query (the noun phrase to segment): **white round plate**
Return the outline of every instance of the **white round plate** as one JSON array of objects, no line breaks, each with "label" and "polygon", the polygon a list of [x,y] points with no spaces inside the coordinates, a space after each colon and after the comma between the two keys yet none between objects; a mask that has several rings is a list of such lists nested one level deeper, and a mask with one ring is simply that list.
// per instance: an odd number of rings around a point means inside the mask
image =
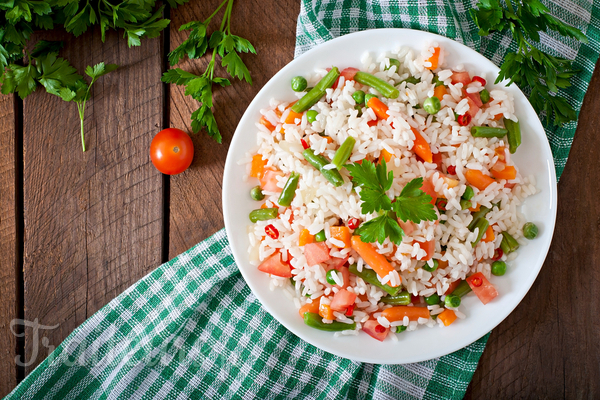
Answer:
[{"label": "white round plate", "polygon": [[268,312],[293,333],[322,350],[357,361],[382,364],[399,364],[417,362],[449,354],[479,339],[503,321],[525,296],[540,271],[550,245],[556,218],[556,178],[552,154],[542,126],[534,110],[522,92],[514,84],[505,89],[513,94],[516,112],[521,124],[523,142],[513,158],[523,176],[534,175],[541,192],[527,199],[521,209],[527,220],[535,222],[541,231],[538,237],[519,249],[518,259],[508,263],[508,271],[503,277],[493,277],[492,281],[500,295],[487,305],[483,305],[475,295],[466,296],[463,301],[466,318],[444,328],[422,328],[397,335],[400,341],[392,342],[389,338],[381,343],[362,332],[357,336],[334,337],[333,333],[316,330],[305,325],[292,301],[287,298],[280,289],[269,291],[269,276],[248,263],[249,240],[247,235],[248,213],[257,206],[249,195],[250,189],[257,184],[254,178],[245,183],[242,178],[246,173],[246,166],[236,164],[249,150],[256,147],[256,124],[260,118],[260,109],[267,107],[272,98],[283,101],[296,99],[289,85],[294,76],[312,74],[316,69],[336,66],[341,69],[351,66],[361,68],[361,55],[368,51],[375,57],[384,51],[390,51],[400,46],[409,46],[418,54],[428,44],[435,41],[447,51],[445,66],[450,67],[463,63],[467,70],[484,74],[492,82],[499,70],[493,63],[478,53],[448,38],[420,31],[404,29],[375,29],[349,34],[324,43],[294,60],[275,75],[260,91],[249,106],[239,123],[230,147],[225,166],[223,184],[223,209],[225,226],[236,262],[243,276],[253,292]]}]

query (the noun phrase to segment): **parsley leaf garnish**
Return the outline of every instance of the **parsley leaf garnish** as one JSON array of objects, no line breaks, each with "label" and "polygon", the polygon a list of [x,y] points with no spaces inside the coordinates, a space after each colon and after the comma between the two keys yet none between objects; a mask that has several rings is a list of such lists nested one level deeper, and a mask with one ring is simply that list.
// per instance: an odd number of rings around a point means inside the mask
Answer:
[{"label": "parsley leaf garnish", "polygon": [[393,181],[393,171],[388,172],[385,160],[376,165],[368,160],[363,160],[362,164],[355,163],[347,164],[346,167],[350,173],[354,185],[360,188],[359,194],[361,201],[361,213],[366,214],[381,214],[366,222],[362,223],[355,233],[360,235],[363,242],[378,242],[382,244],[387,237],[395,244],[400,245],[404,233],[398,223],[397,218],[401,218],[405,222],[409,220],[416,223],[426,220],[431,221],[436,220],[437,216],[431,203],[432,198],[420,189],[423,183],[423,178],[413,179],[404,187],[400,195],[395,198],[393,203],[386,193],[391,188]]}]

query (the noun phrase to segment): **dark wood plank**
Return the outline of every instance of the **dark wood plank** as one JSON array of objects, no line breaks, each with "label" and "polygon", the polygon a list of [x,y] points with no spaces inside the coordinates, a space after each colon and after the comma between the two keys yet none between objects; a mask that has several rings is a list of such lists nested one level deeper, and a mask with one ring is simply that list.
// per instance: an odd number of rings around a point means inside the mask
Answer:
[{"label": "dark wood plank", "polygon": [[466,395],[465,399],[498,398],[561,398],[600,399],[600,303],[600,208],[597,203],[600,196],[598,152],[600,145],[600,92],[594,88],[600,87],[600,73],[598,64],[586,96],[574,142],[567,165],[558,187],[558,206],[557,223],[552,244],[544,266],[529,293],[513,313],[494,330]]},{"label": "dark wood plank", "polygon": [[[216,119],[223,137],[223,144],[218,145],[203,132],[192,137],[195,147],[195,156],[191,168],[179,175],[170,178],[170,241],[169,254],[170,258],[186,250],[223,227],[221,196],[221,182],[226,155],[233,133],[244,111],[255,95],[274,74],[293,59],[296,22],[300,7],[299,0],[253,0],[249,1],[236,1],[233,8],[231,28],[232,33],[251,40],[258,54],[241,56],[252,74],[253,85],[235,80],[231,87],[215,89],[214,99]],[[174,48],[187,38],[187,32],[177,31],[181,25],[192,20],[204,20],[220,4],[220,0],[211,0],[190,3],[171,11],[171,48]],[[190,115],[199,106],[196,101],[184,95],[183,87],[170,87],[170,125],[191,132]],[[201,74],[209,61],[206,57],[200,60],[186,60],[178,65],[181,69]],[[217,74],[225,77],[225,72],[220,67]],[[220,25],[220,16],[213,24]]]},{"label": "dark wood plank", "polygon": [[110,32],[102,44],[98,30],[75,38],[68,36],[63,54],[81,73],[87,65],[103,61],[121,65],[118,70],[100,79],[92,88],[92,98],[88,103],[85,122],[87,153],[82,152],[79,134],[79,122],[76,106],[39,90],[24,101],[24,252],[25,318],[49,326],[59,325],[56,329],[40,331],[39,343],[35,343],[31,328],[26,333],[26,354],[29,361],[40,348],[29,370],[42,361],[52,347],[56,346],[82,322],[161,262],[162,206],[162,179],[149,160],[149,146],[153,136],[161,127],[163,99],[160,79],[162,64],[162,39],[143,40],[141,47],[128,47],[120,32]]},{"label": "dark wood plank", "polygon": [[17,291],[16,222],[15,196],[17,191],[15,175],[15,130],[14,97],[10,96],[0,96],[0,300],[0,377],[0,397],[4,396],[16,385],[17,371],[15,362],[16,350],[16,338],[11,331],[10,324],[17,316]]}]

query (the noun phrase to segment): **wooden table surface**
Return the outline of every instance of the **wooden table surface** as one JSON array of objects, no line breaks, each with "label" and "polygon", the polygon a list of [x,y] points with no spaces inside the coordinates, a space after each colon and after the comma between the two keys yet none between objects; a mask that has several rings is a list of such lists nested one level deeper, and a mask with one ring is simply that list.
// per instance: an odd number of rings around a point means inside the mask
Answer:
[{"label": "wooden table surface", "polygon": [[[223,145],[217,145],[204,134],[194,135],[195,157],[190,170],[169,178],[158,173],[149,159],[149,145],[154,135],[167,125],[189,130],[191,112],[198,106],[194,100],[185,97],[180,87],[162,85],[159,78],[166,67],[165,55],[187,36],[177,31],[180,25],[191,20],[203,20],[221,2],[217,0],[195,1],[170,11],[171,25],[159,39],[142,40],[142,47],[128,48],[121,33],[111,32],[102,44],[98,29],[75,38],[58,31],[44,33],[42,37],[67,40],[62,53],[81,72],[86,65],[102,61],[119,64],[121,68],[96,82],[85,116],[87,152],[81,152],[76,106],[39,90],[23,101],[11,96],[0,96],[0,377],[0,395],[5,395],[78,325],[151,270],[222,228],[221,184],[226,153],[238,121],[255,94],[280,69],[293,59],[299,0],[248,0],[235,2],[231,31],[252,41],[259,55],[243,56],[253,76],[254,86],[236,81],[231,87],[215,91],[216,117],[224,137]],[[544,267],[527,296],[511,315],[494,330],[465,398],[600,398],[600,210],[599,202],[600,94],[600,74],[596,72],[586,97],[570,158],[559,185],[557,227]],[[202,72],[207,60],[187,60],[178,66],[192,72]],[[56,328],[34,331],[31,327],[10,323],[17,318]],[[29,366],[21,368],[14,363],[17,355]]]}]

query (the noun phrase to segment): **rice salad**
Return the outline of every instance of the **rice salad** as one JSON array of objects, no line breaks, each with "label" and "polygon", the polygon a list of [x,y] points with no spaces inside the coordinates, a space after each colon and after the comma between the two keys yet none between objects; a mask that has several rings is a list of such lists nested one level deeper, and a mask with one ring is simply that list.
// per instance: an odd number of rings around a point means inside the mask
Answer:
[{"label": "rice salad", "polygon": [[[247,180],[258,185],[250,192],[258,207],[250,213],[248,261],[270,276],[270,290],[280,290],[293,301],[306,325],[341,335],[357,335],[361,329],[377,340],[397,340],[396,334],[422,327],[447,326],[466,316],[460,299],[472,291],[485,304],[498,295],[493,283],[494,275],[503,275],[516,255],[516,249],[534,235],[533,228],[524,230],[525,220],[518,210],[525,198],[537,192],[534,176],[522,176],[510,158],[522,140],[511,94],[488,83],[477,71],[466,71],[463,65],[445,66],[445,50],[433,42],[420,52],[405,47],[376,56],[365,53],[360,67],[317,69],[311,76],[297,77],[291,82],[297,98],[270,101],[257,124],[257,145],[238,163],[247,165]],[[367,193],[372,184],[379,194],[380,203],[372,207]],[[381,181],[374,185],[366,176],[377,176]],[[379,220],[389,224],[384,228],[373,228]]]}]

